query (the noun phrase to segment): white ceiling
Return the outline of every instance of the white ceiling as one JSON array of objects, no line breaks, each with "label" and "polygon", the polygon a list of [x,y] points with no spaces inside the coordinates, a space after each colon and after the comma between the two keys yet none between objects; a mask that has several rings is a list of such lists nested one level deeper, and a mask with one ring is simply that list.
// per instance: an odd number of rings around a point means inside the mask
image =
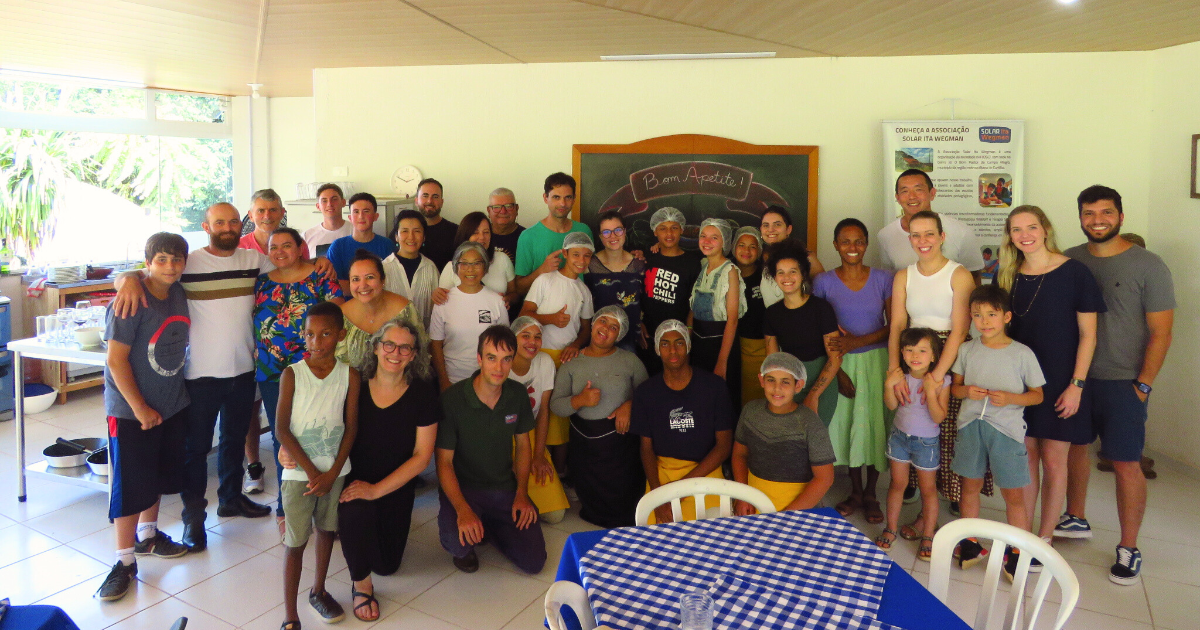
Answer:
[{"label": "white ceiling", "polygon": [[1200,40],[1200,11],[1195,0],[1079,0],[1069,7],[1052,0],[643,0],[0,0],[5,35],[0,38],[0,67],[134,81],[161,88],[228,94],[247,94],[247,83],[262,83],[264,96],[311,95],[313,68],[421,65],[596,61],[602,54],[631,54],[775,51],[779,57],[932,55],[937,54],[1150,50]]}]

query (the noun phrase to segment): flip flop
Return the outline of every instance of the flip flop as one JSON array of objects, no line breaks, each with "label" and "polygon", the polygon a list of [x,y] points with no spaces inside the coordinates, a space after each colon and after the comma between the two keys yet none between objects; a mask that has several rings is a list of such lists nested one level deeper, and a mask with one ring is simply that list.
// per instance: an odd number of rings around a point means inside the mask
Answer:
[{"label": "flip flop", "polygon": [[369,610],[372,604],[378,605],[378,601],[371,592],[370,594],[358,591],[352,584],[351,588],[352,594],[352,604],[355,598],[362,597],[367,599],[362,603],[353,606],[353,614],[358,620],[366,622],[372,622],[380,620],[378,615],[372,619],[366,618],[358,613],[359,610],[365,607]]},{"label": "flip flop", "polygon": [[881,509],[881,504],[876,498],[868,498],[863,501],[865,518],[868,523],[873,524],[878,524],[884,522],[884,514]]},{"label": "flip flop", "polygon": [[841,502],[836,505],[835,508],[843,517],[847,517],[853,514],[862,507],[862,500],[851,495]]}]

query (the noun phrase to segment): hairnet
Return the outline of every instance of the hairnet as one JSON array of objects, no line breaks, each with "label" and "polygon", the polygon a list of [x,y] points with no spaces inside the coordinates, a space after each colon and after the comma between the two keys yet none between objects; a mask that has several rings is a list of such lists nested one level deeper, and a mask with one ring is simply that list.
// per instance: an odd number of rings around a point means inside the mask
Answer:
[{"label": "hairnet", "polygon": [[667,333],[673,331],[680,333],[683,337],[687,345],[688,352],[690,353],[692,347],[690,335],[685,324],[679,320],[675,319],[669,319],[662,322],[657,328],[654,335],[655,352],[661,356],[660,343],[663,336]]},{"label": "hairnet", "polygon": [[624,338],[629,328],[629,320],[627,315],[620,306],[613,304],[604,307],[596,311],[593,317],[593,323],[601,317],[610,317],[616,320],[619,325],[619,332],[616,341],[618,342]]},{"label": "hairnet", "polygon": [[790,374],[798,381],[807,381],[807,373],[804,364],[796,357],[791,354],[783,352],[776,352],[767,356],[764,360],[760,369],[760,375],[765,375],[773,371],[782,371]]},{"label": "hairnet", "polygon": [[540,332],[543,328],[542,324],[532,316],[520,316],[511,324],[510,328],[514,335],[518,335],[522,331],[531,326],[536,326]]},{"label": "hairnet", "polygon": [[582,232],[571,232],[565,235],[563,243],[563,249],[566,250],[572,248],[585,248],[593,252],[595,251],[593,240],[589,234]]},{"label": "hairnet", "polygon": [[735,231],[732,239],[731,248],[736,247],[737,242],[740,241],[741,237],[748,234],[752,236],[756,239],[760,254],[763,250],[763,241],[759,229],[753,226],[744,226]]},{"label": "hairnet", "polygon": [[480,255],[481,259],[484,263],[484,270],[485,274],[490,265],[490,261],[486,250],[481,244],[470,241],[465,241],[458,246],[453,254],[452,261],[453,269],[456,276],[458,273],[458,264],[461,257],[468,251],[474,251]]},{"label": "hairnet", "polygon": [[650,220],[650,224],[653,232],[661,223],[668,222],[675,222],[682,228],[686,226],[686,219],[681,211],[673,207],[663,207],[653,213]]},{"label": "hairnet", "polygon": [[719,232],[722,239],[722,250],[725,256],[729,255],[733,244],[732,239],[732,227],[730,223],[724,219],[710,217],[703,220],[700,225],[701,233],[705,227],[711,226],[716,228]]}]

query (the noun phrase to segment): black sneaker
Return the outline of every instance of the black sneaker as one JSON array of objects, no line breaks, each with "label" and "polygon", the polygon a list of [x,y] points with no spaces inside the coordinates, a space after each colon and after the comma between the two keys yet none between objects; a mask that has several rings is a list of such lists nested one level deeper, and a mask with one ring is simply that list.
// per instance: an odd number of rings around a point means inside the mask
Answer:
[{"label": "black sneaker", "polygon": [[965,539],[959,543],[959,552],[957,555],[961,569],[968,569],[982,561],[988,557],[988,550],[983,547],[975,539]]},{"label": "black sneaker", "polygon": [[94,596],[103,601],[113,601],[121,599],[125,596],[137,574],[137,561],[129,565],[125,565],[118,561],[112,568],[110,572]]},{"label": "black sneaker", "polygon": [[473,573],[477,571],[479,567],[479,561],[473,548],[464,558],[453,557],[452,559],[454,566],[465,573]]},{"label": "black sneaker", "polygon": [[[1014,582],[1017,566],[1020,559],[1020,551],[1010,546],[1006,548],[1002,573],[1010,584]],[[1030,573],[1033,573],[1031,561]]]},{"label": "black sneaker", "polygon": [[1134,585],[1140,580],[1140,570],[1142,562],[1141,552],[1137,547],[1133,548],[1117,545],[1116,550],[1117,558],[1115,563],[1111,566],[1109,580],[1120,585]]},{"label": "black sneaker", "polygon": [[953,516],[957,517],[961,517],[961,504],[957,501],[951,501],[949,504],[949,511]]},{"label": "black sneaker", "polygon": [[345,617],[343,607],[326,590],[319,594],[310,591],[309,600],[310,605],[320,616],[325,623],[332,624],[340,621]]},{"label": "black sneaker", "polygon": [[913,503],[917,501],[917,495],[918,489],[914,486],[910,485],[905,488],[903,496],[903,504],[909,504]]},{"label": "black sneaker", "polygon": [[134,550],[135,555],[143,556],[150,555],[161,558],[176,558],[185,555],[190,550],[187,545],[176,542],[159,529],[153,538],[135,543]]}]

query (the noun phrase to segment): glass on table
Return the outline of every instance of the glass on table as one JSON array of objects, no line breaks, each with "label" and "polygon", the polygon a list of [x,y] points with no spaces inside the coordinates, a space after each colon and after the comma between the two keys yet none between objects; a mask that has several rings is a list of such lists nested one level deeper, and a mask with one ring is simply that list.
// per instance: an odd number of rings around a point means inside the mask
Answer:
[{"label": "glass on table", "polygon": [[40,341],[47,341],[50,333],[48,321],[49,322],[52,318],[48,316],[36,316],[35,320],[37,339]]},{"label": "glass on table", "polygon": [[58,324],[57,340],[60,342],[68,341],[71,337],[70,325],[74,317],[74,309],[66,308],[57,309],[55,317]]},{"label": "glass on table", "polygon": [[713,630],[714,601],[707,591],[697,589],[680,596],[680,615],[681,621],[680,626],[681,630]]},{"label": "glass on table", "polygon": [[91,302],[88,300],[80,300],[75,303],[75,307],[76,311],[81,310],[85,311],[91,307]]},{"label": "glass on table", "polygon": [[49,343],[57,343],[60,338],[59,334],[61,327],[59,322],[55,316],[43,316],[45,319],[45,326],[46,336],[45,341]]}]

